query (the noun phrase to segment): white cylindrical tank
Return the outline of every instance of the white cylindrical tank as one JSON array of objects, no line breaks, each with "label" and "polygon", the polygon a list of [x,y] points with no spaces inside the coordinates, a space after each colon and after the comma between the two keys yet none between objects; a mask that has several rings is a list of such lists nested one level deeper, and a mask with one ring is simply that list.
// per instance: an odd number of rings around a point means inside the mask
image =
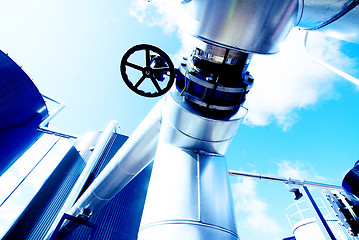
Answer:
[{"label": "white cylindrical tank", "polygon": [[[286,214],[293,231],[293,235],[295,236],[296,240],[326,240],[313,214],[306,201],[305,200],[299,201],[289,206],[286,211]],[[337,240],[356,240],[357,238],[353,237],[333,213],[330,213],[327,208],[322,199],[316,199],[317,205],[330,229]]]},{"label": "white cylindrical tank", "polygon": [[[314,217],[312,218],[305,219],[299,222],[294,226],[293,227],[293,233],[296,239],[297,240],[326,240],[323,235]],[[340,223],[337,219],[329,218],[330,219],[326,219],[326,221],[336,238],[336,239],[341,240],[356,239],[347,232],[347,231]]]}]

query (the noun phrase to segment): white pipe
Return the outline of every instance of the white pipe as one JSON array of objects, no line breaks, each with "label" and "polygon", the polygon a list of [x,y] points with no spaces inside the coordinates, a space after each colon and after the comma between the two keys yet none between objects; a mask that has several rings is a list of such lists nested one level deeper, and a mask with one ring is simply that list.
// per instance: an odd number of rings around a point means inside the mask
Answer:
[{"label": "white pipe", "polygon": [[161,124],[161,113],[160,109],[163,101],[160,101],[152,110],[120,149],[105,168],[89,187],[78,200],[68,213],[75,216],[82,212],[85,209],[94,212],[101,208],[104,205],[124,187],[144,168],[153,160],[158,140],[159,131]]},{"label": "white pipe", "polygon": [[223,156],[237,129],[242,120],[243,115],[239,113],[228,119],[216,119],[203,116],[201,112],[194,109],[183,100],[177,90],[167,95],[165,106],[162,113],[163,118],[160,136],[150,181],[138,236],[141,240],[164,239],[178,240],[183,239],[191,239],[195,240],[204,239],[239,240],[236,228],[232,196],[228,178],[226,162]]},{"label": "white pipe", "polygon": [[[63,214],[71,208],[75,202],[89,176],[93,170],[96,164],[103,153],[113,134],[116,130],[118,125],[118,121],[112,120],[107,126],[95,147],[93,152],[88,160],[86,165],[71,191],[59,213],[56,219],[48,232],[48,234],[45,238],[50,237],[49,234],[54,231],[61,218]],[[87,145],[86,147],[91,147]]]}]

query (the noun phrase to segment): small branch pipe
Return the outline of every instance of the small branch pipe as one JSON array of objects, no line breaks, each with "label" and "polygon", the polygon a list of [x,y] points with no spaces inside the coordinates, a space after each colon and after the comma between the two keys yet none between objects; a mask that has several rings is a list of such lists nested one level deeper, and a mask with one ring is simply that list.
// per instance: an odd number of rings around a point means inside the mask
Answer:
[{"label": "small branch pipe", "polygon": [[324,189],[339,190],[343,190],[341,186],[334,185],[310,181],[293,179],[289,178],[279,177],[274,177],[260,174],[244,172],[240,171],[229,170],[228,173],[232,176],[237,176],[254,178],[262,180],[266,180],[284,183],[287,184],[291,184],[303,186],[309,186],[316,187]]}]

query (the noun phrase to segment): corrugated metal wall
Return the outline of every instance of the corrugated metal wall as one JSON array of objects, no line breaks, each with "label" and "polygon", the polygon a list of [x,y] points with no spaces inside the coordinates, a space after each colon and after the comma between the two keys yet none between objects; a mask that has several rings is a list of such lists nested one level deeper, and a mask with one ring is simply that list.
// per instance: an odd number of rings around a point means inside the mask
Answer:
[{"label": "corrugated metal wall", "polygon": [[0,175],[8,169],[16,160],[23,153],[42,135],[36,130],[40,123],[49,115],[44,101],[41,95],[35,85],[22,69],[9,57],[4,52],[0,51],[0,138]]},{"label": "corrugated metal wall", "polygon": [[66,199],[68,195],[85,166],[85,162],[81,157],[76,149],[72,147],[51,175],[46,181],[43,186],[18,219],[17,221],[7,233],[4,238],[10,240],[32,239],[36,240],[43,239]]},{"label": "corrugated metal wall", "polygon": [[[44,239],[52,223],[55,219],[75,183],[85,166],[85,162],[76,149],[72,147],[27,207],[3,239],[10,240],[14,240],[31,239],[35,240]],[[99,227],[94,239],[112,239],[135,240],[137,236],[152,168],[152,164],[146,168],[106,205],[92,216],[90,222],[95,223]],[[103,169],[127,139],[125,135],[113,134],[105,150],[101,156],[88,180],[85,185],[84,191],[98,175]],[[90,231],[87,227],[81,226],[67,238],[75,240],[88,238]]]}]

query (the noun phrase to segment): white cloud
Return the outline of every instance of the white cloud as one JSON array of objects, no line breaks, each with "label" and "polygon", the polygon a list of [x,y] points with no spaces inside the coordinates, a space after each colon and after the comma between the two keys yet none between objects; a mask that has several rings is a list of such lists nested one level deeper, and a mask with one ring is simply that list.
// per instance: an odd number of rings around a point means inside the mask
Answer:
[{"label": "white cloud", "polygon": [[[254,86],[248,95],[246,103],[249,109],[246,122],[247,124],[260,125],[266,125],[275,120],[285,128],[289,127],[295,123],[296,119],[295,110],[307,107],[316,103],[322,97],[329,97],[333,90],[333,85],[334,81],[340,78],[330,71],[317,63],[306,55],[304,48],[304,38],[305,32],[294,28],[278,54],[270,56],[255,55],[250,66],[250,70],[255,79]],[[344,56],[340,51],[340,44],[334,40],[329,40],[322,36],[318,36],[313,41],[322,60],[332,62],[336,59],[336,65],[351,64],[350,59]]]},{"label": "white cloud", "polygon": [[179,1],[158,0],[150,1],[138,0],[134,0],[131,7],[130,11],[131,15],[135,16],[139,22],[146,22],[150,26],[158,26],[162,27],[167,34],[171,34],[177,31],[181,21],[185,21],[185,15]]},{"label": "white cloud", "polygon": [[[257,183],[253,179],[247,178],[239,178],[238,182],[231,185],[235,204],[236,215],[241,217],[240,218],[237,225],[243,228],[250,229],[251,232],[255,233],[256,236],[266,236],[266,239],[278,239],[282,232],[282,229],[273,217],[269,215],[268,210],[268,205],[260,197],[257,192]],[[239,235],[241,232],[239,228]]]},{"label": "white cloud", "polygon": [[198,40],[191,36],[181,31],[180,26],[184,26],[187,24],[191,24],[190,19],[186,14],[180,3],[180,0],[175,1],[161,0],[155,0],[150,2],[142,0],[133,0],[132,5],[130,11],[131,15],[135,16],[139,22],[144,22],[151,27],[156,26],[162,27],[164,33],[170,35],[175,33],[180,40],[182,45],[180,50],[174,55],[171,58],[177,67],[183,57],[190,54]]},{"label": "white cloud", "polygon": [[317,174],[314,167],[310,164],[297,161],[293,162],[291,161],[283,160],[276,163],[277,167],[278,165],[278,170],[277,175],[281,177],[283,177],[301,180],[306,180],[322,182],[326,182],[326,178]]}]

